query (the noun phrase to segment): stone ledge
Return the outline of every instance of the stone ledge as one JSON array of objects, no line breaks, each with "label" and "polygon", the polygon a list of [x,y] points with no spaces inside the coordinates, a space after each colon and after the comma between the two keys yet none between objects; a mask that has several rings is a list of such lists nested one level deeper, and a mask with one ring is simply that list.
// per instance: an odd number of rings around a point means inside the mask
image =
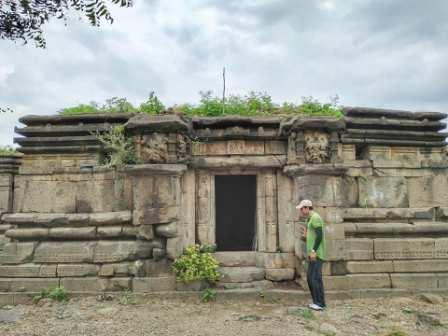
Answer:
[{"label": "stone ledge", "polygon": [[255,168],[259,169],[264,168],[278,168],[283,167],[286,163],[286,155],[262,155],[264,156],[255,155],[251,156],[233,155],[232,157],[228,157],[224,158],[220,157],[199,157],[193,158],[190,165],[194,168],[231,168],[235,167],[246,168]]},{"label": "stone ledge", "polygon": [[100,226],[126,224],[131,224],[132,220],[132,211],[118,211],[116,212],[90,213],[74,213],[70,214],[62,213],[20,213],[6,214],[2,215],[1,220],[6,223],[17,225],[27,225],[32,224],[47,227],[57,227],[74,225],[75,226]]}]

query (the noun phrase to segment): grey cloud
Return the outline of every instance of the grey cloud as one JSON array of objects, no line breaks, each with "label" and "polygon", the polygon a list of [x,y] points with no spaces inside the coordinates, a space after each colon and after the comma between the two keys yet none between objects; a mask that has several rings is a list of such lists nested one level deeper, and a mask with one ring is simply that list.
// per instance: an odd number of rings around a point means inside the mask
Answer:
[{"label": "grey cloud", "polygon": [[[96,29],[71,21],[66,29],[54,24],[47,31],[49,50],[41,51],[26,47],[16,47],[0,40],[0,64],[14,67],[14,73],[9,75],[4,86],[0,86],[0,102],[15,107],[18,116],[29,113],[51,114],[61,107],[94,100],[101,102],[112,96],[125,96],[134,102],[142,101],[152,89],[168,104],[198,100],[198,91],[211,89],[220,93],[222,65],[227,67],[228,94],[245,93],[251,90],[268,91],[275,101],[300,101],[300,97],[311,95],[324,100],[335,94],[339,94],[343,105],[358,105],[416,110],[436,110],[448,112],[448,98],[446,94],[448,66],[448,2],[441,0],[426,2],[418,0],[346,0],[342,1],[298,0],[273,1],[231,0],[148,1],[140,0],[134,9],[114,10],[115,24]],[[0,116],[0,143],[11,143],[14,118]]]}]

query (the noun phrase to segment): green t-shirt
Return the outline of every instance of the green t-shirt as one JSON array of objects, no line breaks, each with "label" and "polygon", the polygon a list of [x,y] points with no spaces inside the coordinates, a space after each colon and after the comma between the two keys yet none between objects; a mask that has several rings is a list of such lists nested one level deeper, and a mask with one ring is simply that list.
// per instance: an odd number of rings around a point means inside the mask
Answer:
[{"label": "green t-shirt", "polygon": [[315,229],[320,227],[322,230],[322,240],[316,252],[318,258],[324,261],[326,250],[325,241],[324,226],[324,222],[320,215],[315,212],[312,212],[307,222],[306,248],[308,254],[314,247],[315,242],[316,238],[316,234]]}]

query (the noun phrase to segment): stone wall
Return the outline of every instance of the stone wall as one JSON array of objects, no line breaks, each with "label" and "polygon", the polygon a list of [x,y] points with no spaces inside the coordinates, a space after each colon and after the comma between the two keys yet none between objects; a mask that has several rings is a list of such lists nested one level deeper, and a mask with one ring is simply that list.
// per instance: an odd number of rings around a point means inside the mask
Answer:
[{"label": "stone wall", "polygon": [[[74,291],[93,291],[129,288],[139,291],[169,290],[176,287],[168,265],[186,247],[196,243],[215,244],[215,220],[214,179],[215,175],[257,175],[257,251],[235,255],[219,252],[219,259],[227,268],[224,281],[280,281],[303,277],[304,246],[299,238],[303,219],[299,218],[295,205],[302,199],[309,198],[326,221],[325,233],[328,244],[328,259],[324,266],[325,282],[327,290],[348,290],[388,288],[411,289],[446,289],[448,285],[448,166],[443,119],[446,115],[439,113],[417,113],[376,109],[346,108],[344,119],[291,117],[250,118],[246,117],[188,118],[177,115],[147,116],[133,115],[54,117],[27,117],[20,119],[26,126],[16,131],[25,137],[15,139],[24,155],[19,172],[17,161],[7,167],[0,161],[0,250],[0,291],[32,291],[60,283]],[[140,164],[113,169],[101,167],[102,160],[108,152],[92,134],[106,131],[113,125],[125,125],[126,134],[133,139]],[[247,267],[246,273],[234,267]]]},{"label": "stone wall", "polygon": [[13,211],[1,215],[1,225],[6,241],[0,254],[0,287],[2,291],[37,291],[53,285],[62,285],[72,291],[109,291],[130,288],[159,290],[174,289],[174,282],[170,272],[170,261],[181,252],[183,244],[178,238],[185,222],[182,212],[182,176],[187,167],[181,165],[140,165],[119,171],[103,168],[83,172],[71,170],[50,175],[32,174],[23,174],[16,176]]}]

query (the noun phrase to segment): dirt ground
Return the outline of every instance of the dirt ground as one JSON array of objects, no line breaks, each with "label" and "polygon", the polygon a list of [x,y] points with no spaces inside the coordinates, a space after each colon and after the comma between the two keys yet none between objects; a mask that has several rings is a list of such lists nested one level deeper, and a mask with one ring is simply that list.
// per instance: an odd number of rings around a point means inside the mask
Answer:
[{"label": "dirt ground", "polygon": [[73,298],[67,303],[60,303],[45,299],[34,305],[3,306],[0,310],[0,336],[60,336],[81,335],[85,336],[158,335],[227,335],[268,336],[305,335],[377,335],[398,336],[423,335],[427,336],[448,335],[448,300],[439,295],[417,296],[406,298],[365,299],[329,302],[328,307],[325,312],[312,312],[303,305],[292,305],[261,295],[253,299],[231,300],[219,299],[214,302],[203,303],[198,299],[186,299],[136,298],[129,294],[121,294],[113,298],[108,296],[80,298]]}]

